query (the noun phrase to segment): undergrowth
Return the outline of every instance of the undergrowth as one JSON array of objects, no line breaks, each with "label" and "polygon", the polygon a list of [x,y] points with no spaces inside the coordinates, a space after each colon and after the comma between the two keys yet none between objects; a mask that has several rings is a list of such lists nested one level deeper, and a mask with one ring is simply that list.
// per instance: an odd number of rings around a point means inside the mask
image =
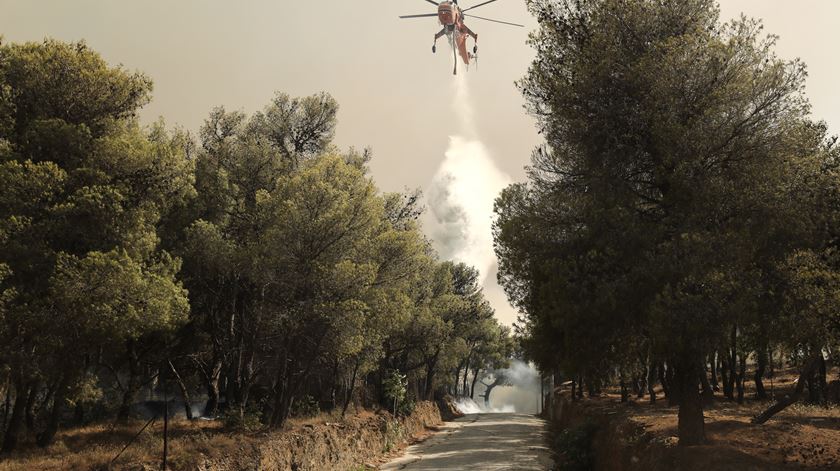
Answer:
[{"label": "undergrowth", "polygon": [[589,421],[581,425],[570,428],[561,428],[557,426],[552,426],[551,433],[551,447],[557,470],[570,471],[587,471],[592,469],[594,462],[594,453],[592,447],[592,441],[597,430],[597,425]]}]

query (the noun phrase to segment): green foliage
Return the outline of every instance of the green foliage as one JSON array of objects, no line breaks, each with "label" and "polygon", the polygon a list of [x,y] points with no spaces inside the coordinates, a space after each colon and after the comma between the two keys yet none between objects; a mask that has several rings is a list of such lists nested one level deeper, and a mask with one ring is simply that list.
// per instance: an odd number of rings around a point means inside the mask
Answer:
[{"label": "green foliage", "polygon": [[598,430],[597,424],[588,422],[571,428],[566,428],[559,430],[553,428],[551,432],[552,442],[552,451],[555,455],[555,460],[558,465],[558,469],[577,471],[587,471],[593,469],[595,456],[592,447],[592,442]]},{"label": "green foliage", "polygon": [[387,374],[383,380],[383,390],[387,402],[393,404],[393,411],[396,415],[398,406],[405,400],[406,392],[406,376],[395,370],[394,370],[387,373]]},{"label": "green foliage", "polygon": [[93,347],[102,343],[112,343],[121,344],[130,339],[138,339],[146,333],[163,331],[174,325],[182,324],[186,319],[189,308],[186,293],[174,279],[174,274],[178,272],[179,263],[163,253],[161,261],[151,266],[140,265],[125,252],[112,251],[108,253],[90,252],[83,259],[64,254],[59,254],[52,283],[51,294],[56,306],[64,315],[74,317],[65,319],[83,339],[90,339],[94,341]]},{"label": "green foliage", "polygon": [[151,80],[139,73],[130,74],[121,68],[113,68],[83,42],[65,43],[49,39],[42,43],[4,44],[0,53],[0,65],[5,86],[8,86],[9,105],[13,110],[13,133],[21,137],[33,126],[50,119],[72,126],[79,126],[89,129],[93,136],[97,137],[109,132],[112,125],[135,116],[136,111],[150,100]]},{"label": "green foliage", "polygon": [[5,189],[0,196],[0,259],[8,267],[2,289],[7,305],[1,334],[0,364],[8,365],[19,389],[30,383],[55,403],[51,428],[41,436],[48,442],[54,432],[64,402],[99,400],[99,370],[91,360],[95,354],[101,364],[123,363],[127,343],[165,337],[185,322],[189,308],[187,294],[176,277],[181,262],[159,248],[158,225],[171,209],[192,196],[192,167],[185,157],[181,136],[167,134],[161,122],[149,129],[141,129],[134,118],[138,108],[148,101],[152,83],[144,76],[111,66],[82,43],[69,44],[49,40],[39,43],[0,45],[0,185]]},{"label": "green foliage", "polygon": [[292,415],[298,417],[314,417],[320,413],[320,407],[318,401],[312,396],[307,394],[300,398],[297,398],[292,408]]},{"label": "green foliage", "polygon": [[541,27],[530,39],[537,55],[520,87],[547,143],[534,153],[527,183],[512,185],[497,198],[495,234],[500,280],[511,300],[526,314],[520,332],[526,352],[543,368],[603,379],[639,357],[654,356],[691,379],[706,355],[728,344],[733,331],[742,345],[762,350],[772,341],[810,352],[831,346],[836,326],[828,313],[838,305],[831,289],[838,266],[832,258],[840,215],[836,209],[837,151],[823,124],[811,122],[804,92],[805,66],[798,61],[785,61],[774,55],[775,36],[765,37],[759,22],[743,18],[722,25],[714,1],[590,0],[575,2],[528,2]]},{"label": "green foliage", "polygon": [[241,414],[237,412],[231,411],[225,414],[223,418],[225,427],[232,430],[239,430],[252,432],[264,429],[260,411],[248,409],[245,413]]},{"label": "green foliage", "polygon": [[383,453],[388,453],[394,450],[405,438],[405,434],[406,432],[402,424],[399,419],[386,420],[385,440],[385,444],[383,448]]},{"label": "green foliage", "polygon": [[[158,121],[145,128],[138,123],[137,110],[150,100],[151,83],[144,75],[111,66],[84,44],[48,40],[41,43],[0,44],[0,254],[0,385],[9,380],[16,400],[36,399],[38,422],[52,424],[41,436],[46,444],[59,425],[66,405],[106,412],[118,402],[118,418],[127,419],[140,388],[171,372],[174,377],[156,384],[178,386],[183,395],[209,395],[208,414],[216,416],[222,397],[228,407],[224,420],[231,426],[252,430],[264,425],[280,427],[290,415],[314,415],[320,404],[350,404],[361,381],[385,380],[384,397],[374,397],[403,415],[411,414],[417,401],[457,382],[453,371],[468,358],[473,374],[504,365],[510,350],[509,332],[492,320],[493,311],[481,293],[475,268],[439,260],[419,227],[420,192],[381,194],[367,172],[370,150],[341,152],[333,145],[338,105],[327,93],[297,98],[281,93],[255,115],[213,109],[196,137]],[[8,430],[22,430],[19,417],[9,421]],[[419,397],[408,398],[409,382]]]},{"label": "green foliage", "polygon": [[398,403],[397,410],[397,415],[400,416],[405,417],[409,416],[415,411],[416,407],[416,402],[409,399]]}]

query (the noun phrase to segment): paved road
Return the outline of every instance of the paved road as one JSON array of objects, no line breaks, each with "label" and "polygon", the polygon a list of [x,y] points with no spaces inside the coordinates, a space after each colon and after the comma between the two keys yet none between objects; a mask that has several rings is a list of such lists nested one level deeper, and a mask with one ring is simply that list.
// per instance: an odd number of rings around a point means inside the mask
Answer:
[{"label": "paved road", "polygon": [[492,414],[472,414],[448,423],[436,434],[422,443],[409,447],[405,455],[382,466],[381,471],[414,470],[513,470],[521,471],[538,470],[543,471],[549,469],[551,462],[545,442],[545,422],[531,415],[504,413]]}]

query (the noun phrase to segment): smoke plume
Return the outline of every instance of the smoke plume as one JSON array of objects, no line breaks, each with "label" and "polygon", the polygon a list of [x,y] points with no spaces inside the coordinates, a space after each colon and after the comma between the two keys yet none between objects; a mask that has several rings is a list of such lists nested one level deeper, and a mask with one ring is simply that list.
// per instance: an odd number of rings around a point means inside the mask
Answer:
[{"label": "smoke plume", "polygon": [[[508,384],[504,386],[499,386],[493,389],[490,396],[490,408],[495,409],[507,407],[519,413],[535,413],[539,412],[541,401],[540,378],[538,371],[530,364],[517,360],[513,360],[509,368],[500,371],[508,380]],[[485,392],[481,387],[481,393]]]},{"label": "smoke plume", "polygon": [[530,364],[517,360],[513,360],[508,368],[495,372],[507,379],[505,383],[492,389],[490,396],[489,405],[485,405],[482,396],[485,389],[482,382],[477,384],[475,400],[468,397],[458,397],[455,401],[456,406],[463,414],[512,412],[521,413],[536,413],[540,411],[541,396],[540,379],[538,371]]},{"label": "smoke plume", "polygon": [[454,91],[453,109],[457,124],[456,133],[449,137],[449,145],[444,158],[434,177],[428,192],[428,201],[433,219],[431,226],[437,249],[442,257],[469,264],[479,270],[482,285],[496,262],[493,249],[492,232],[493,202],[498,193],[511,182],[510,177],[501,171],[492,160],[488,151],[479,139],[474,120],[473,111],[465,76],[459,74],[453,83]]},{"label": "smoke plume", "polygon": [[[511,183],[511,179],[497,167],[478,135],[465,75],[459,75],[453,83],[453,110],[457,127],[450,137],[444,160],[438,168],[428,191],[428,203],[433,219],[430,225],[437,250],[443,258],[467,263],[480,271],[479,283],[484,287],[489,273],[493,272],[496,264],[492,236],[493,203],[500,191]],[[533,367],[520,361],[515,361],[503,372],[508,379],[508,385],[495,387],[490,394],[490,407],[485,407],[482,399],[477,402],[467,398],[458,398],[457,406],[465,413],[492,412],[508,412],[533,413],[537,411],[540,398],[538,374]],[[479,384],[476,393],[481,394],[485,388]]]}]

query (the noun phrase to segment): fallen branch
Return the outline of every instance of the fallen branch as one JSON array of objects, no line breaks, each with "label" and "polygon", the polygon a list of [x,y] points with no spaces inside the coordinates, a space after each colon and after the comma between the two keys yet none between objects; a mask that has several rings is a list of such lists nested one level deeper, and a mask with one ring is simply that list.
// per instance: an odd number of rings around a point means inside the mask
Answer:
[{"label": "fallen branch", "polygon": [[822,354],[820,353],[810,357],[803,366],[793,395],[788,394],[776,402],[761,413],[753,418],[751,422],[754,424],[763,424],[775,415],[794,403],[798,401],[804,390],[807,379],[812,377],[822,358]]}]

